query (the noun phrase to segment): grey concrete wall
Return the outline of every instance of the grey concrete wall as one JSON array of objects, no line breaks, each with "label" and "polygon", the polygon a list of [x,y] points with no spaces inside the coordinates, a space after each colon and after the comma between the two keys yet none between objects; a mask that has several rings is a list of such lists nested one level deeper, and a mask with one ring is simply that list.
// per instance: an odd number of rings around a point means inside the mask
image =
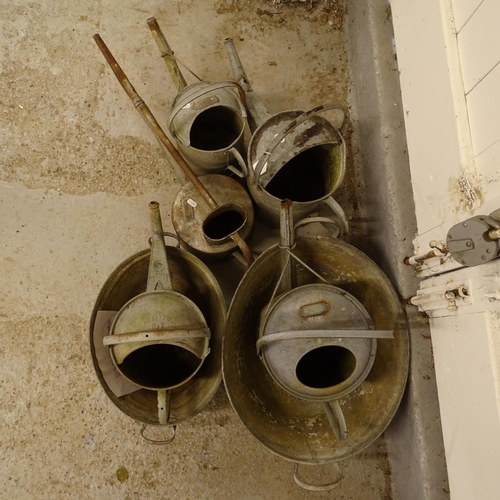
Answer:
[{"label": "grey concrete wall", "polygon": [[[363,203],[357,222],[358,245],[380,265],[390,278],[402,298],[407,298],[416,292],[418,284],[413,268],[403,265],[404,258],[413,253],[412,240],[416,233],[416,222],[409,168],[398,74],[397,57],[394,52],[390,2],[368,0],[364,2],[352,1],[348,3],[348,26],[347,33],[352,84],[351,92],[353,140],[355,151],[354,160],[359,173]],[[411,308],[407,308],[412,353],[410,374],[406,393],[396,417],[385,433],[393,474],[395,497],[403,499],[449,499],[449,494],[430,336],[426,319]]]}]

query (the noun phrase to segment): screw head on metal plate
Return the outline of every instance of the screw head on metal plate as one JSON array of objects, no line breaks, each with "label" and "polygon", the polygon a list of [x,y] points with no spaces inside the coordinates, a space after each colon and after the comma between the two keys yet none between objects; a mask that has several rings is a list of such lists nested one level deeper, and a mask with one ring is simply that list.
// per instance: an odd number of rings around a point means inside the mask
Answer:
[{"label": "screw head on metal plate", "polygon": [[457,224],[448,231],[447,238],[447,246],[453,258],[464,266],[471,267],[488,262],[496,258],[500,251],[500,241],[489,239],[488,234],[492,228],[480,215]]}]

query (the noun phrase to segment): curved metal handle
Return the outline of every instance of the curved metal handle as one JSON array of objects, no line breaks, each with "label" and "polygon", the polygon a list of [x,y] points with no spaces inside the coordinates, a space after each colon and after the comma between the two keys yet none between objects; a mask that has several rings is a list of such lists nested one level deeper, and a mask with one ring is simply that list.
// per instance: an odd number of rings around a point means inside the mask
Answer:
[{"label": "curved metal handle", "polygon": [[[253,180],[258,188],[260,187],[259,180],[262,170],[267,163],[267,160],[278,145],[285,139],[286,135],[296,128],[302,123],[308,119],[325,111],[333,109],[337,109],[337,103],[328,103],[316,107],[300,115],[292,121],[276,135],[265,152],[261,156],[258,161],[253,172]],[[343,144],[343,138],[339,131],[341,144]]]},{"label": "curved metal handle", "polygon": [[332,238],[337,238],[341,236],[341,230],[337,221],[333,219],[328,217],[318,216],[311,216],[300,220],[294,227],[295,232],[301,227],[305,226],[312,223],[320,223],[324,225],[332,234]]},{"label": "curved metal handle", "polygon": [[[168,425],[169,417],[170,419],[171,399],[171,390],[158,390],[157,396],[158,402],[158,417],[160,425],[164,426]],[[176,425],[171,426],[173,434],[172,437],[166,440],[153,440],[147,437],[143,434],[148,424],[143,424],[141,429],[140,434],[143,439],[151,444],[158,445],[166,445],[171,443],[175,439],[176,433]]]},{"label": "curved metal handle", "polygon": [[144,433],[145,429],[149,426],[147,424],[143,424],[143,425],[140,432],[141,437],[146,441],[151,444],[156,445],[167,445],[171,443],[172,443],[175,438],[176,434],[176,425],[170,426],[173,434],[172,437],[166,440],[154,440],[149,438],[144,435]]},{"label": "curved metal handle", "polygon": [[[308,330],[288,330],[276,332],[267,332],[256,341],[257,355],[261,356],[262,347],[273,342],[286,340],[299,339],[331,339],[344,338],[367,339],[394,339],[394,334],[393,330],[385,330],[363,329],[328,329]],[[112,339],[118,335],[104,337],[104,343],[108,346],[106,338]]]},{"label": "curved metal handle", "polygon": [[[238,82],[230,81],[223,81],[211,85],[198,92],[195,96],[189,96],[176,104],[167,120],[167,127],[170,129],[172,123],[179,112],[194,100],[202,96],[215,90],[226,88],[234,88],[237,90],[239,97],[239,102],[238,102],[243,119],[247,117],[246,109],[244,104],[245,100],[245,94],[241,86]],[[173,135],[178,139],[177,135],[173,131]],[[185,145],[189,147],[189,144]]]},{"label": "curved metal handle", "polygon": [[[163,235],[165,237],[169,237],[176,240],[177,242],[175,246],[175,248],[180,248],[180,240],[179,236],[175,233],[169,232],[165,232],[164,230]],[[151,248],[152,242],[152,238],[151,236],[148,240],[148,244]]]},{"label": "curved metal handle", "polygon": [[[332,234],[332,238],[339,238],[349,231],[349,225],[344,211],[338,202],[331,196],[323,201],[333,212],[333,217],[315,216],[302,219],[294,225],[295,234],[299,228],[312,223],[322,223]],[[334,229],[332,231],[332,225]]]},{"label": "curved metal handle", "polygon": [[338,129],[342,136],[346,136],[345,135],[347,131],[347,127],[351,120],[350,117],[350,112],[347,107],[346,108],[343,104],[337,103],[333,103],[331,104],[335,106],[332,109],[337,110],[342,112],[344,116],[341,124],[338,128],[335,123],[332,122],[335,120],[329,119],[329,121],[333,123],[332,124],[334,127]]},{"label": "curved metal handle", "polygon": [[230,164],[226,169],[234,173],[241,178],[247,178],[249,174],[247,166],[245,160],[237,149],[233,147],[229,151],[233,156],[236,160],[240,168],[240,170]]},{"label": "curved metal handle", "polygon": [[209,328],[188,327],[183,329],[175,329],[153,330],[134,332],[130,332],[108,335],[103,338],[103,345],[108,347],[114,345],[153,341],[158,342],[164,340],[168,341],[173,340],[186,339],[211,338],[211,333]]},{"label": "curved metal handle", "polygon": [[324,402],[322,405],[328,420],[337,440],[340,441],[347,438],[348,433],[346,424],[345,417],[338,401],[339,400],[334,400],[330,402]]},{"label": "curved metal handle", "polygon": [[338,237],[340,237],[349,232],[349,225],[345,213],[343,209],[340,205],[333,197],[334,196],[330,196],[322,202],[327,205],[332,211],[336,220],[338,221],[339,225],[340,233]]},{"label": "curved metal handle", "polygon": [[298,473],[299,471],[299,463],[294,463],[294,469],[293,476],[295,481],[297,485],[306,490],[319,492],[322,491],[330,491],[338,486],[343,477],[343,473],[342,469],[337,462],[334,462],[333,465],[337,473],[337,478],[333,481],[328,483],[322,484],[313,484],[306,481],[300,478]]}]

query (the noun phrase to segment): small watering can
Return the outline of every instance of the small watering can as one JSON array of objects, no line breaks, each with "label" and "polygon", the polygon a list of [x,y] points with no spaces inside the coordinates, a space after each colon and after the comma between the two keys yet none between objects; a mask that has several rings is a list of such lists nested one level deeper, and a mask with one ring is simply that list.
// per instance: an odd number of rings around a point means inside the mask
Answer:
[{"label": "small watering can", "polygon": [[167,123],[171,133],[176,140],[179,151],[193,170],[198,175],[220,173],[225,170],[234,158],[232,150],[243,151],[243,138],[246,125],[246,111],[243,101],[245,97],[243,91],[236,82],[199,82],[188,86],[178,66],[174,55],[155,18],[150,18],[147,22],[179,93],[174,100]]},{"label": "small watering can", "polygon": [[314,212],[318,211],[322,203],[327,203],[335,213],[340,209],[332,195],[342,182],[345,172],[345,145],[343,137],[337,128],[319,114],[325,111],[339,108],[336,104],[323,105],[306,112],[298,110],[285,111],[272,116],[267,111],[249,84],[244,70],[232,40],[228,38],[225,43],[234,77],[245,91],[249,118],[253,133],[248,149],[247,164],[241,157],[239,163],[247,182],[248,189],[257,206],[258,213],[265,222],[274,227],[279,227],[280,200],[287,199],[293,201],[295,222]]},{"label": "small watering can", "polygon": [[[309,222],[308,217],[294,226],[291,204],[286,200],[281,207],[281,242],[260,255],[241,281],[230,306],[223,346],[223,375],[229,398],[236,412],[250,431],[267,448],[284,458],[294,462],[294,478],[298,485],[311,490],[330,490],[342,479],[342,471],[338,462],[359,452],[374,441],[385,429],[395,414],[405,388],[409,364],[409,340],[402,306],[388,279],[370,259],[352,246],[334,238],[295,236],[295,230]],[[336,476],[327,484],[310,484],[303,476],[298,464],[312,465],[333,464]]]},{"label": "small watering can", "polygon": [[205,261],[218,261],[226,259],[238,248],[235,242],[231,239],[231,235],[238,232],[243,240],[248,240],[252,231],[254,220],[254,211],[251,198],[243,186],[234,179],[224,175],[214,174],[207,174],[198,178],[219,206],[214,211],[191,183],[185,184],[178,193],[172,207],[172,222],[176,232],[181,240],[183,247]]},{"label": "small watering can", "polygon": [[[221,340],[225,319],[225,307],[221,290],[212,274],[196,257],[176,248],[166,250],[158,203],[152,201],[150,208],[152,230],[151,251],[138,254],[121,265],[106,282],[97,300],[91,322],[91,335],[92,355],[98,376],[107,393],[116,405],[129,416],[145,423],[140,435],[149,440],[144,434],[146,425],[172,426],[175,434],[175,425],[197,414],[215,394],[221,380],[220,363]],[[116,376],[121,376],[135,386],[135,390],[119,397],[114,394],[105,378],[96,353],[95,322],[99,311],[118,310],[108,334],[102,339],[117,370]],[[167,444],[168,440],[154,444]]]}]

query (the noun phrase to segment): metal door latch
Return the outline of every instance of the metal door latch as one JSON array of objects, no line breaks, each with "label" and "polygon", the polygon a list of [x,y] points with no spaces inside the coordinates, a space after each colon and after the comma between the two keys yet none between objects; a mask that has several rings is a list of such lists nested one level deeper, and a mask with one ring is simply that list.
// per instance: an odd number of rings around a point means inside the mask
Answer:
[{"label": "metal door latch", "polygon": [[500,252],[500,209],[487,216],[476,216],[455,225],[448,231],[447,238],[447,248],[451,255],[456,261],[465,266],[470,267],[476,266],[493,260],[499,256]]},{"label": "metal door latch", "polygon": [[456,312],[460,306],[472,304],[472,298],[469,291],[470,283],[463,283],[459,285],[447,283],[443,285],[436,285],[419,290],[415,296],[406,301],[407,304],[417,306],[421,312],[425,312],[431,316],[435,316],[440,310],[442,316],[444,311],[451,313]]}]

